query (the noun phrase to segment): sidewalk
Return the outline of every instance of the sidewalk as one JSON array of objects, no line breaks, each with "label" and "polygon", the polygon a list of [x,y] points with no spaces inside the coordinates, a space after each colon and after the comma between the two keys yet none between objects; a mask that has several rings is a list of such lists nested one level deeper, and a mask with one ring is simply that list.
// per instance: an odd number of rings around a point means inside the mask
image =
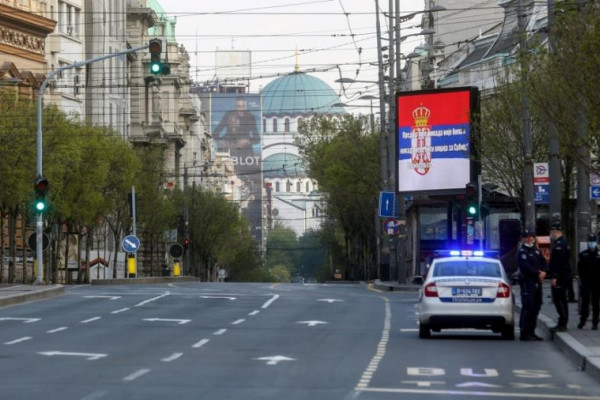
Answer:
[{"label": "sidewalk", "polygon": [[[567,332],[551,333],[550,328],[556,325],[557,313],[550,297],[550,283],[545,281],[543,289],[543,305],[538,320],[537,332],[546,338],[553,341],[557,346],[580,370],[584,371],[592,377],[600,381],[600,331],[591,331],[591,315],[583,329],[576,328],[579,322],[578,302],[569,303],[569,319]],[[418,292],[420,285],[408,284],[401,285],[395,282],[377,280],[372,283],[374,288],[384,291]],[[520,291],[518,285],[513,285],[517,313],[521,311]],[[516,329],[518,329],[518,314],[516,316]],[[575,290],[577,295],[577,285],[574,281]]]},{"label": "sidewalk", "polygon": [[0,307],[12,305],[24,302],[39,300],[55,296],[64,293],[64,287],[61,285],[2,285],[0,288]]}]

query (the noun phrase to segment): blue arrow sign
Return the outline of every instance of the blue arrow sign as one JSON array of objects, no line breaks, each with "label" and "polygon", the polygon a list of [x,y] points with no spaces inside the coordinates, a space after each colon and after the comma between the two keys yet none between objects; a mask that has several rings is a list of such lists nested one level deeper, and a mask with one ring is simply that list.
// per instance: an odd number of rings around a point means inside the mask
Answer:
[{"label": "blue arrow sign", "polygon": [[591,186],[590,189],[590,199],[600,199],[600,186]]},{"label": "blue arrow sign", "polygon": [[136,236],[132,235],[128,235],[123,239],[122,246],[124,251],[131,253],[136,252],[140,246],[140,241]]},{"label": "blue arrow sign", "polygon": [[391,217],[395,217],[396,208],[395,205],[396,204],[395,199],[395,192],[387,192],[381,191],[379,198],[379,217],[384,217],[386,218]]}]

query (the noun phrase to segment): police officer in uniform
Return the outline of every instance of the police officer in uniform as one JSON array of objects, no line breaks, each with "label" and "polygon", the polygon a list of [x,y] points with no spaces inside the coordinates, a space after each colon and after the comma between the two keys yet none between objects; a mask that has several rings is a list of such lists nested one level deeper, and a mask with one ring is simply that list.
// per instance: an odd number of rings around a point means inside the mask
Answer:
[{"label": "police officer in uniform", "polygon": [[592,234],[588,238],[588,248],[579,254],[578,268],[579,278],[579,293],[581,301],[579,329],[583,328],[589,315],[590,301],[591,299],[592,313],[592,330],[597,330],[598,328],[600,309],[600,252],[598,251],[597,236]]},{"label": "police officer in uniform", "polygon": [[521,299],[522,307],[519,324],[521,333],[520,338],[521,341],[527,341],[544,340],[535,334],[537,318],[541,308],[543,295],[542,290],[542,282],[546,275],[546,262],[541,252],[535,244],[535,237],[532,231],[526,230],[522,234],[522,242],[517,254],[517,264],[519,271],[519,281],[521,292]]},{"label": "police officer in uniform", "polygon": [[554,221],[550,228],[550,234],[552,242],[549,265],[549,270],[551,282],[551,287],[552,297],[558,316],[557,324],[550,330],[554,332],[563,332],[567,331],[568,316],[568,302],[567,298],[568,287],[572,280],[570,265],[570,249],[566,240],[563,234],[563,229],[560,221]]}]

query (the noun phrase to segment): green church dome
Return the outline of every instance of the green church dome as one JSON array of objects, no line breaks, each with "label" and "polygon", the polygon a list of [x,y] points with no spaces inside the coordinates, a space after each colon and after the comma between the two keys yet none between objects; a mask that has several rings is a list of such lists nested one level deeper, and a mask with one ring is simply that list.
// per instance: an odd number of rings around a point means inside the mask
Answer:
[{"label": "green church dome", "polygon": [[263,102],[263,115],[267,117],[275,115],[306,114],[306,115],[319,114],[344,114],[344,109],[332,105],[339,102],[339,97],[331,87],[321,79],[311,76],[301,72],[295,72],[285,76],[279,77],[265,86],[261,91]]},{"label": "green church dome", "polygon": [[290,178],[307,177],[303,159],[295,154],[285,153],[276,153],[263,160],[263,172],[264,178],[284,178],[288,177]]}]

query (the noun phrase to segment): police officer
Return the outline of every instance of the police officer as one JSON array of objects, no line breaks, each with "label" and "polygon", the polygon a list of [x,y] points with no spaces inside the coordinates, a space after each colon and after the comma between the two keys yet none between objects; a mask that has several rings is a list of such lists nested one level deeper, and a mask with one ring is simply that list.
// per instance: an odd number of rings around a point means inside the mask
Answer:
[{"label": "police officer", "polygon": [[549,265],[549,270],[551,282],[551,289],[552,297],[558,316],[557,324],[550,330],[554,332],[563,332],[567,331],[568,316],[568,306],[567,293],[569,284],[572,279],[570,265],[570,249],[566,240],[563,234],[563,227],[559,221],[554,221],[550,227],[550,236],[552,241]]},{"label": "police officer", "polygon": [[535,334],[537,319],[542,303],[542,282],[546,275],[546,262],[541,252],[535,244],[535,238],[533,232],[526,230],[522,232],[522,242],[517,254],[517,264],[519,271],[519,282],[521,290],[521,299],[522,307],[519,324],[521,333],[520,338],[521,341],[528,341],[541,340],[543,339]]},{"label": "police officer", "polygon": [[579,278],[579,293],[581,301],[579,329],[583,328],[589,315],[590,301],[591,299],[592,313],[592,330],[598,330],[600,307],[600,252],[598,251],[597,238],[594,234],[588,236],[588,248],[579,254],[578,268]]}]

